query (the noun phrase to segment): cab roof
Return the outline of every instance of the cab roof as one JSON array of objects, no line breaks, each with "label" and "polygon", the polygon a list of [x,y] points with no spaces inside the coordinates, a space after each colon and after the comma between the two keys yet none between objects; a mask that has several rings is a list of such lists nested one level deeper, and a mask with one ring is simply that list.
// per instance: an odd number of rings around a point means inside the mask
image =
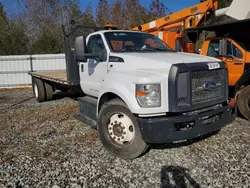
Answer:
[{"label": "cab roof", "polygon": [[136,33],[144,33],[139,31],[125,30],[99,30],[101,31],[97,31],[91,34],[97,34],[104,33],[102,34],[106,33],[119,32],[123,32]]}]

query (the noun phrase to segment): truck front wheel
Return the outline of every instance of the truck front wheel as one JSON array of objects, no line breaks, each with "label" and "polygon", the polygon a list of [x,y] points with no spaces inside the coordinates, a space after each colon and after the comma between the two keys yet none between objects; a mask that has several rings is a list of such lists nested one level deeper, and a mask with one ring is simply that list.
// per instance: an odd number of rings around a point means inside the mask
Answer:
[{"label": "truck front wheel", "polygon": [[248,87],[243,88],[240,92],[237,99],[237,105],[240,112],[247,120],[250,120],[250,86],[246,86]]},{"label": "truck front wheel", "polygon": [[143,140],[138,126],[136,120],[134,116],[124,102],[118,99],[113,99],[103,105],[99,113],[98,124],[98,130],[101,142],[106,149],[111,153],[116,156],[120,158],[127,159],[133,159],[139,157],[147,148],[147,144]]}]

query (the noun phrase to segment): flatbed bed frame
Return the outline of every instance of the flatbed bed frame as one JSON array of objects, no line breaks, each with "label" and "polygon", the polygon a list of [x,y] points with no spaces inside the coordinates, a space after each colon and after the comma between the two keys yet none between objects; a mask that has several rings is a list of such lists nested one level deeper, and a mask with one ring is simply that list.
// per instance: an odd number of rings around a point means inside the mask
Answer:
[{"label": "flatbed bed frame", "polygon": [[30,75],[33,77],[41,79],[65,85],[69,85],[72,86],[76,85],[76,84],[72,82],[73,83],[68,82],[67,78],[67,74],[66,71],[62,70],[58,70],[54,71],[44,71],[38,72],[40,71],[36,72],[29,72],[29,76]]}]

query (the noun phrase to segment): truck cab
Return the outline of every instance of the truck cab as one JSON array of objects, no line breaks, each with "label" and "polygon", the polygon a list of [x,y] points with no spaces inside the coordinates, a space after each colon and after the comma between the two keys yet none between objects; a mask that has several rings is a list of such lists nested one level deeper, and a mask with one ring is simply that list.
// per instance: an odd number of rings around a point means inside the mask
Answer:
[{"label": "truck cab", "polygon": [[244,37],[238,35],[231,37],[220,37],[210,38],[205,41],[202,46],[201,50],[201,54],[217,58],[221,60],[226,63],[228,70],[229,76],[230,96],[238,99],[237,101],[238,107],[240,111],[245,118],[250,119],[250,99],[249,101],[250,88],[248,87],[250,84],[250,78],[249,74],[250,66],[250,42],[249,37]]},{"label": "truck cab", "polygon": [[211,57],[207,57],[196,54],[177,52],[173,50],[165,44],[156,36],[143,32],[119,30],[111,31],[104,30],[92,33],[86,37],[81,36],[76,38],[75,43],[75,56],[79,66],[80,83],[82,91],[86,95],[78,99],[81,119],[88,120],[95,123],[102,143],[109,152],[118,157],[128,159],[132,159],[141,155],[147,148],[150,143],[163,143],[188,140],[217,130],[232,122],[235,117],[234,102],[229,103],[228,96],[228,92],[227,69],[224,62],[218,59]]},{"label": "truck cab", "polygon": [[[204,42],[202,47],[201,50],[201,54],[204,55],[217,58],[223,61],[227,64],[229,75],[229,86],[235,86],[243,74],[245,69],[245,66],[248,66],[247,62],[250,62],[250,45],[249,47],[250,41],[247,44],[246,41],[235,40],[231,38],[223,37],[218,37],[216,38],[212,38],[208,39]],[[220,46],[221,48],[221,53],[220,50]]]}]

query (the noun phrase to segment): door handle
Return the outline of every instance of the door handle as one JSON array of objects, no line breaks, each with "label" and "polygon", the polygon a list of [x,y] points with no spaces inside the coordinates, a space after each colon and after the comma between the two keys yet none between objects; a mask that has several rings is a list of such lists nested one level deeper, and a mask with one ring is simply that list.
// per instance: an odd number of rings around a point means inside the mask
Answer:
[{"label": "door handle", "polygon": [[236,60],[234,64],[237,65],[242,65],[243,64],[242,61],[238,61]]},{"label": "door handle", "polygon": [[111,64],[110,67],[111,68],[114,66]]}]

